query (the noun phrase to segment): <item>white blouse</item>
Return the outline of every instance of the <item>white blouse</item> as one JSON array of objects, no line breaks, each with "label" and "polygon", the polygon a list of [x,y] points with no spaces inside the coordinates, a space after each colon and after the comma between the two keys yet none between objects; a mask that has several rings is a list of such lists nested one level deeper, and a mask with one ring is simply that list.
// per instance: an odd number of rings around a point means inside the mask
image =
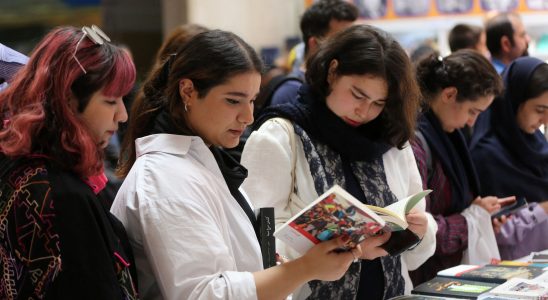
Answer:
[{"label": "white blouse", "polygon": [[252,273],[262,269],[262,259],[259,245],[252,226],[246,214],[231,195],[213,155],[201,138],[177,135],[159,134],[136,139],[137,159],[117,195],[111,210],[125,226],[134,250],[138,273],[140,295],[145,299],[257,299],[256,287]]},{"label": "white blouse", "polygon": [[[271,119],[266,122],[248,138],[242,155],[241,162],[249,171],[248,176],[242,186],[256,208],[265,207],[274,207],[277,227],[285,222],[319,196],[315,190],[313,178],[299,137],[292,131],[295,141],[296,161],[291,159],[292,155],[289,133],[286,128],[275,120]],[[399,200],[422,190],[422,182],[411,147],[408,142],[402,150],[393,148],[383,155],[383,160],[388,186]],[[410,293],[412,284],[407,271],[417,268],[434,254],[436,244],[435,239],[437,224],[428,212],[428,229],[422,241],[417,247],[402,254],[402,274],[406,282],[405,287],[406,294]],[[297,253],[277,239],[277,251],[290,258],[299,257]],[[295,185],[297,189],[297,194],[291,192],[291,176],[292,162],[295,162]],[[416,207],[424,212],[426,204],[422,199]],[[294,295],[294,299],[300,299],[299,295]]]}]

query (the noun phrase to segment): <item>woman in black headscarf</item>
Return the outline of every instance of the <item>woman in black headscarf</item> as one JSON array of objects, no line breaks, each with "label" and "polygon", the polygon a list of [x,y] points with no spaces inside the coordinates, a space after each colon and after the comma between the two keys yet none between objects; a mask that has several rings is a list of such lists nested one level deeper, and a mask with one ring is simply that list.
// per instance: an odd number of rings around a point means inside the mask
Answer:
[{"label": "woman in black headscarf", "polygon": [[548,142],[539,129],[541,125],[548,122],[548,64],[536,58],[524,57],[516,60],[509,66],[503,75],[505,93],[493,103],[489,118],[481,122],[482,126],[476,129],[471,145],[472,157],[475,162],[483,191],[500,197],[507,196],[525,197],[531,204],[528,208],[520,211],[502,227],[497,239],[502,259],[512,259],[526,255],[531,252],[548,248],[548,240],[544,237],[548,235],[548,193]]}]

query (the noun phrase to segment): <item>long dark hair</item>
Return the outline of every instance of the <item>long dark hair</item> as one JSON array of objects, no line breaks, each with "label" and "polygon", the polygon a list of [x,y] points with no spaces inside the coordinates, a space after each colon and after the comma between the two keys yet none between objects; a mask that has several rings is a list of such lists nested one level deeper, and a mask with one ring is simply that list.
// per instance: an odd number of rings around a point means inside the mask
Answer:
[{"label": "long dark hair", "polygon": [[213,87],[223,84],[235,75],[251,71],[262,73],[262,62],[254,50],[244,41],[234,33],[218,30],[213,30],[200,33],[195,36],[174,55],[166,61],[162,68],[154,70],[143,84],[142,91],[133,105],[127,134],[124,140],[122,150],[122,157],[117,175],[126,176],[136,159],[135,145],[134,141],[138,138],[148,135],[154,124],[154,120],[163,109],[167,114],[169,123],[174,127],[169,129],[178,134],[189,135],[195,135],[186,123],[183,102],[179,93],[179,81],[184,78],[191,80],[199,98],[204,98]]},{"label": "long dark hair", "polygon": [[385,79],[388,85],[388,96],[386,105],[381,114],[374,122],[381,122],[379,127],[382,131],[382,135],[388,144],[401,148],[413,136],[420,96],[419,90],[412,72],[412,65],[406,53],[396,40],[387,33],[377,28],[366,25],[355,25],[339,33],[321,45],[319,50],[311,57],[307,63],[306,80],[317,99],[324,101],[331,89],[327,80],[329,67],[332,60],[336,59],[339,63],[334,73],[338,76],[347,75],[371,75]]}]

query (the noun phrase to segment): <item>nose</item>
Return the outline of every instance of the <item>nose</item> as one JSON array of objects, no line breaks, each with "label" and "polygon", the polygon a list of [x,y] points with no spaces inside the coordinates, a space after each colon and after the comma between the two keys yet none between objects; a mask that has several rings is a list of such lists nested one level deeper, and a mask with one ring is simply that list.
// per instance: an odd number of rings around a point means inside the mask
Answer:
[{"label": "nose", "polygon": [[121,101],[117,101],[118,103],[117,111],[115,115],[115,121],[117,122],[124,123],[128,120],[128,116],[126,108],[124,103],[122,99]]},{"label": "nose", "polygon": [[468,127],[473,127],[476,121],[478,116],[476,115],[477,116],[469,117],[466,123],[466,125],[470,126]]},{"label": "nose", "polygon": [[254,119],[253,114],[254,105],[252,101],[248,104],[244,104],[242,109],[238,115],[238,122],[242,123],[247,126],[253,123]]},{"label": "nose", "polygon": [[545,109],[542,115],[541,122],[543,124],[548,125],[548,109]]},{"label": "nose", "polygon": [[367,101],[364,101],[357,106],[355,110],[355,114],[363,121],[367,121],[366,120],[369,114],[369,112],[371,108],[372,103],[370,101],[366,100]]}]

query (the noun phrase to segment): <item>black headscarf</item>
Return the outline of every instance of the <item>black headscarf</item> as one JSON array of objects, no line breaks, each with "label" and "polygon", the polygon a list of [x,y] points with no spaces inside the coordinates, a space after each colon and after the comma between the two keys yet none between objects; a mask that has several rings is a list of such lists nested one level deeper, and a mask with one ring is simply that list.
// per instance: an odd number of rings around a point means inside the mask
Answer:
[{"label": "black headscarf", "polygon": [[524,196],[530,201],[540,201],[548,199],[548,142],[539,130],[532,134],[522,131],[517,124],[516,117],[519,106],[527,101],[526,88],[529,84],[533,73],[544,61],[531,57],[522,57],[511,63],[503,74],[505,89],[503,96],[494,101],[490,109],[490,120],[479,126],[488,126],[488,128],[479,128],[473,139],[472,152],[480,177],[483,193],[500,197],[513,195]]},{"label": "black headscarf", "polygon": [[314,138],[327,145],[349,161],[371,161],[380,157],[392,147],[392,146],[382,140],[382,114],[374,120],[357,127],[353,127],[344,122],[340,117],[335,114],[326,106],[325,101],[319,99],[312,93],[307,85],[304,83],[299,92],[299,97],[297,103],[286,104],[270,107],[264,111],[257,121],[254,128],[258,128],[263,123],[267,120],[276,117],[280,117],[285,118],[297,124],[308,134]]},{"label": "black headscarf", "polygon": [[428,110],[419,117],[418,124],[418,129],[422,134],[427,142],[432,154],[436,156],[441,162],[445,175],[451,183],[451,192],[452,208],[457,212],[464,210],[479,193],[479,187],[478,180],[464,136],[460,130],[456,130],[451,133],[444,132],[439,120],[431,110]]}]

